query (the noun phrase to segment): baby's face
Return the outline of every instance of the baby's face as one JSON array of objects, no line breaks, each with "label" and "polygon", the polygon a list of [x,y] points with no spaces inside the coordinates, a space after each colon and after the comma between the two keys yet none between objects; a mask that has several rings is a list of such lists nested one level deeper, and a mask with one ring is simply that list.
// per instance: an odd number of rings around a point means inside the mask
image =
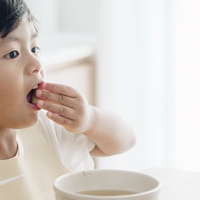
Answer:
[{"label": "baby's face", "polygon": [[37,34],[34,27],[32,23],[30,22],[24,17],[21,23],[18,28],[13,31],[4,38],[0,38],[0,114],[0,128],[22,128],[30,126],[36,123],[38,116],[39,108],[32,103],[31,90],[37,87],[42,82],[41,69],[41,64],[38,56],[39,46],[38,48]]}]

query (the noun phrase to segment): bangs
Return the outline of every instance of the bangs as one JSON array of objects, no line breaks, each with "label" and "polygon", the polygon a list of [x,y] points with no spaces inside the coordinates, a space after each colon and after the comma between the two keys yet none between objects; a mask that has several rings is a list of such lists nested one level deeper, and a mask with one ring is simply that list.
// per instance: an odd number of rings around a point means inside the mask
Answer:
[{"label": "bangs", "polygon": [[38,28],[37,25],[38,23],[34,16],[31,14],[29,9],[25,2],[22,0],[0,0],[0,36],[1,38],[5,38],[7,35],[18,27],[21,21],[24,16],[27,16],[28,20],[33,23],[33,24],[35,28],[36,32],[38,32]]}]

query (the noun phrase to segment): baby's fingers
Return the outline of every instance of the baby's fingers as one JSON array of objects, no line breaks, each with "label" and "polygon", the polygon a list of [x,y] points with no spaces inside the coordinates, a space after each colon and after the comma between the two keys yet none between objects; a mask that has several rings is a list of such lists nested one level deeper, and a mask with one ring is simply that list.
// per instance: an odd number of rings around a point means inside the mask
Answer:
[{"label": "baby's fingers", "polygon": [[53,93],[45,90],[41,90],[40,89],[36,90],[36,93],[35,93],[37,97],[45,101],[55,102],[55,103],[67,106],[73,108],[74,106],[74,98],[66,96],[62,95],[64,94],[59,94]]},{"label": "baby's fingers", "polygon": [[55,122],[65,127],[69,127],[72,126],[73,122],[72,120],[61,116],[57,114],[51,112],[47,112],[47,117],[54,121]]},{"label": "baby's fingers", "polygon": [[37,106],[45,110],[52,112],[61,116],[67,118],[74,121],[75,117],[74,109],[62,105],[54,104],[53,103],[40,100],[37,102]]},{"label": "baby's fingers", "polygon": [[57,84],[53,83],[49,83],[45,82],[46,83],[42,83],[40,86],[41,89],[47,90],[57,94],[62,94],[69,97],[75,98],[80,95],[79,94],[74,88],[73,88],[69,86],[65,85]]}]

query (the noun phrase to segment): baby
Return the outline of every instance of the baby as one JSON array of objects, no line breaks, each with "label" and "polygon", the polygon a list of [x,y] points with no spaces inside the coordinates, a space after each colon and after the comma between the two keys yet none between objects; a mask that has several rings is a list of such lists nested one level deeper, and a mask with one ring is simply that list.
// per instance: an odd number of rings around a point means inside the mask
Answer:
[{"label": "baby", "polygon": [[[73,88],[65,85],[44,82],[43,78],[43,72],[39,58],[38,33],[37,24],[29,9],[23,0],[0,0],[0,105],[0,181],[6,184],[0,184],[0,200],[55,200],[52,184],[58,176],[71,171],[93,169],[94,167],[92,156],[108,156],[124,152],[131,148],[135,143],[135,137],[132,128],[120,117],[114,113],[108,112],[89,105],[87,101],[83,95]],[[9,183],[5,181],[15,177],[21,177],[21,178]]]}]

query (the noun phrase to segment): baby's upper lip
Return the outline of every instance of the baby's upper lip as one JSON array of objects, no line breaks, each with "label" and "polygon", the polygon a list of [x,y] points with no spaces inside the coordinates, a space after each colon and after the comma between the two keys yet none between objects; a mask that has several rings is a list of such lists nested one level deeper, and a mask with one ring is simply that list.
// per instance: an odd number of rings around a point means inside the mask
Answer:
[{"label": "baby's upper lip", "polygon": [[40,85],[45,81],[39,81],[38,83],[34,85],[32,89],[35,89],[39,87],[39,85]]},{"label": "baby's upper lip", "polygon": [[26,100],[30,103],[32,102],[32,99],[35,92],[34,90],[38,88],[40,84],[41,84],[45,81],[40,81],[42,80],[39,81],[30,88],[26,96]]},{"label": "baby's upper lip", "polygon": [[36,83],[30,88],[29,89],[27,92],[27,96],[33,89],[37,89],[39,86],[40,85],[45,81],[42,80],[38,80],[37,83]]}]

